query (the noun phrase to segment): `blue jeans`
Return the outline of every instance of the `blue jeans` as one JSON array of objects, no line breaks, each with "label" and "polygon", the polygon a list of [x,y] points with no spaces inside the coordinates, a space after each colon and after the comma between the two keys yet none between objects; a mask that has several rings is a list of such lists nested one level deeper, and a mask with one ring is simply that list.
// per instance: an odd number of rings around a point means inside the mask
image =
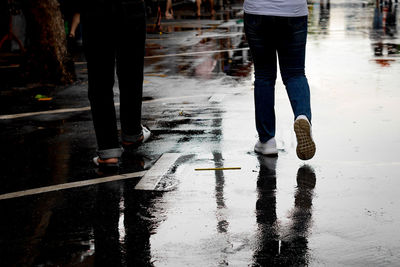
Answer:
[{"label": "blue jeans", "polygon": [[244,27],[254,64],[255,72],[255,77],[254,90],[256,127],[261,142],[266,142],[270,139],[275,136],[275,83],[277,74],[277,54],[279,59],[279,63],[282,79],[287,91],[295,118],[300,115],[304,115],[311,121],[310,92],[308,82],[305,76],[305,53],[307,34],[307,16],[299,17],[283,17],[256,15],[245,13],[244,20]]}]

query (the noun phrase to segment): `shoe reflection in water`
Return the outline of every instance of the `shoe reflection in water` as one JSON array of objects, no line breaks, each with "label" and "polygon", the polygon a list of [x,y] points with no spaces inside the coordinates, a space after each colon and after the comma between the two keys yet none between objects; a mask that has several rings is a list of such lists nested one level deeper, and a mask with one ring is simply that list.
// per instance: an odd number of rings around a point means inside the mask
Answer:
[{"label": "shoe reflection in water", "polygon": [[312,202],[313,192],[316,182],[316,177],[312,168],[307,165],[300,167],[297,173],[297,188],[295,192],[295,198],[294,209],[290,216],[290,221],[288,227],[283,227],[277,222],[276,205],[276,167],[277,157],[271,157],[259,156],[260,170],[257,183],[258,199],[256,205],[256,215],[258,227],[258,242],[254,254],[254,266],[271,266],[276,265],[289,266],[308,265],[308,243],[307,239],[312,217]]}]

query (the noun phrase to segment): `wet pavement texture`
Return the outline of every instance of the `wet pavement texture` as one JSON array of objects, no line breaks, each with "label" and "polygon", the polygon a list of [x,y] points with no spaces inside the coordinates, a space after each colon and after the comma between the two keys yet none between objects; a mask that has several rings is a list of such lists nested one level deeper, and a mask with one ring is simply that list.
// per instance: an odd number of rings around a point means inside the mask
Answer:
[{"label": "wet pavement texture", "polygon": [[[205,16],[198,19],[179,15],[179,10],[175,10],[176,20],[162,20],[162,34],[150,32],[152,25],[150,20],[146,49],[143,108],[143,121],[153,132],[153,138],[136,150],[124,153],[118,173],[95,169],[91,162],[97,148],[87,103],[86,62],[76,61],[79,82],[74,85],[53,90],[37,87],[33,92],[16,87],[2,92],[0,128],[1,165],[0,194],[149,170],[161,156],[167,153],[179,153],[179,158],[172,164],[153,191],[134,190],[141,177],[105,183],[0,200],[0,266],[169,266],[397,266],[400,261],[400,204],[398,196],[400,165],[398,152],[400,148],[400,80],[398,4],[375,6],[372,2],[354,1],[318,1],[310,4],[306,72],[311,87],[313,118],[313,133],[318,151],[312,160],[304,162],[296,158],[292,111],[282,82],[278,77],[276,90],[277,140],[280,155],[275,158],[259,156],[252,151],[257,138],[254,121],[253,88],[253,67],[244,34],[241,6],[236,4],[226,11],[218,11],[215,19]],[[38,101],[33,97],[40,93],[52,97],[52,101]],[[196,168],[224,168],[237,167],[242,169],[197,171]],[[49,114],[21,114],[48,110],[57,111]],[[119,103],[116,83],[115,102]]]}]

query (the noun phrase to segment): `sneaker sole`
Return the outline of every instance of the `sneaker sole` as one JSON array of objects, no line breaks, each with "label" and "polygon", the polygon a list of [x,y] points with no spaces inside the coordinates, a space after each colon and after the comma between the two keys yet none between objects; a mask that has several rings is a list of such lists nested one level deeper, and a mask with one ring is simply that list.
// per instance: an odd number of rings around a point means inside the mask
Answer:
[{"label": "sneaker sole", "polygon": [[315,154],[316,148],[315,144],[311,136],[311,129],[310,125],[307,120],[301,119],[298,120],[294,122],[294,130],[296,135],[297,141],[297,146],[296,151],[298,158],[304,160],[308,160],[312,158]]}]

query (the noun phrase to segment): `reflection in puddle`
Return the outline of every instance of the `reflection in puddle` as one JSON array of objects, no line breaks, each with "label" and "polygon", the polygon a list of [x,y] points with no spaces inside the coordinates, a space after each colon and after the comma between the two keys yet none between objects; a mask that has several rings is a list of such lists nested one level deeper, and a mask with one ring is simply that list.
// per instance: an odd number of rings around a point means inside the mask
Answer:
[{"label": "reflection in puddle", "polygon": [[381,43],[373,43],[372,45],[374,49],[374,54],[375,56],[379,56],[388,55],[388,56],[400,54],[400,45],[392,43],[383,43],[379,42]]},{"label": "reflection in puddle", "polygon": [[[212,79],[222,74],[233,77],[249,77],[251,70],[251,63],[248,50],[248,46],[243,33],[243,22],[240,18],[232,21],[221,20],[219,21],[195,20],[190,24],[176,21],[165,23],[162,34],[149,34],[146,49],[146,61],[153,69],[168,69],[168,75],[172,75],[176,74],[203,79]],[[238,10],[233,11],[231,10],[229,14],[225,16],[230,18],[235,16]],[[155,57],[153,56],[164,55],[165,57]],[[166,57],[171,55],[176,55],[172,57]]]},{"label": "reflection in puddle", "polygon": [[[394,56],[400,54],[400,45],[393,42],[397,37],[398,30],[397,29],[397,14],[398,4],[391,1],[379,1],[377,0],[375,4],[374,14],[373,18],[372,29],[370,35],[372,41],[373,41],[372,45],[375,56]],[[383,67],[386,67],[390,66],[391,62],[396,61],[393,59],[376,59],[375,62]]]},{"label": "reflection in puddle", "polygon": [[259,156],[260,170],[257,183],[258,199],[256,205],[256,215],[258,227],[258,243],[253,256],[256,266],[307,266],[309,262],[308,242],[309,230],[311,223],[313,190],[316,183],[316,177],[313,169],[309,165],[304,165],[298,169],[297,176],[297,189],[294,196],[294,209],[290,216],[290,221],[286,231],[284,231],[283,227],[278,223],[276,211],[276,193],[277,189],[276,182],[277,179],[276,170],[277,157],[269,157]]},{"label": "reflection in puddle", "polygon": [[374,61],[378,64],[382,66],[383,67],[389,67],[393,61],[394,63],[395,61],[394,59],[375,59]]},{"label": "reflection in puddle", "polygon": [[313,3],[315,4],[309,5],[309,34],[314,35],[312,34],[323,35],[328,35],[329,33],[330,17],[330,10],[331,6],[330,4],[330,0],[321,0],[318,2]]},{"label": "reflection in puddle", "polygon": [[321,34],[328,34],[329,27],[330,11],[330,0],[328,0],[325,2],[324,0],[320,0],[320,6],[319,23],[319,27],[321,31]]}]

